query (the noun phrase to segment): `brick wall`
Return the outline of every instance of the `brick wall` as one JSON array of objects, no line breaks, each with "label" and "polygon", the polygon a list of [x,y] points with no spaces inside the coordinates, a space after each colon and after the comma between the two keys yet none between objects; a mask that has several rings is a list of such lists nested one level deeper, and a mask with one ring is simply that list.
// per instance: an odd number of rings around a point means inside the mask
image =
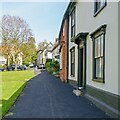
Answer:
[{"label": "brick wall", "polygon": [[62,55],[62,68],[60,72],[60,77],[63,82],[66,82],[67,80],[67,24],[65,19],[63,27],[63,31],[60,44],[62,48],[61,49],[62,54],[61,52]]}]

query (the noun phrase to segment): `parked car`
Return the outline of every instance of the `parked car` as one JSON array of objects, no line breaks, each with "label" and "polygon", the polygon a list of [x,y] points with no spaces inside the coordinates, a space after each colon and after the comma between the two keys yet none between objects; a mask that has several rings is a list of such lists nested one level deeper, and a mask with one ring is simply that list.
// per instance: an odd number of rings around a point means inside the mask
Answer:
[{"label": "parked car", "polygon": [[29,67],[32,68],[34,67],[34,64],[32,63],[30,63]]},{"label": "parked car", "polygon": [[20,65],[22,66],[17,66],[17,70],[26,70],[28,68],[24,65]]},{"label": "parked car", "polygon": [[4,68],[0,67],[0,71],[4,71]]},{"label": "parked car", "polygon": [[15,70],[15,65],[10,65],[6,67],[6,70],[10,71],[11,70]]},{"label": "parked car", "polygon": [[43,64],[41,64],[37,67],[40,69],[45,69],[45,65]]}]

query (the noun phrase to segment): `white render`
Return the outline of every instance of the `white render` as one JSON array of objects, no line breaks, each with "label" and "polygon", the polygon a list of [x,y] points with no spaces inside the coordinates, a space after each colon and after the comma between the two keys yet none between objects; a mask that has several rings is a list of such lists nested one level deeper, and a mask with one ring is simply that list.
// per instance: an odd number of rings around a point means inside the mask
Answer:
[{"label": "white render", "polygon": [[[94,14],[94,2],[78,2],[76,5],[76,35],[81,32],[89,32],[90,35],[93,32],[102,25],[106,24],[107,25],[106,29],[105,42],[105,83],[101,83],[92,81],[92,41],[89,35],[87,37],[87,58],[86,80],[86,84],[105,91],[118,95],[118,3],[116,2],[107,2],[107,6],[95,17],[93,16]],[[77,46],[73,43],[70,42],[70,34],[71,32],[69,28],[69,51],[74,46],[75,46],[75,76],[73,79],[70,75],[70,69],[69,69],[69,78],[68,79],[76,80],[77,82],[77,74],[78,67],[77,69],[78,63],[78,59]],[[70,55],[70,51],[69,54],[69,62],[70,63]],[[70,66],[70,64],[69,65],[69,68],[72,68]],[[71,21],[70,22],[71,24]],[[69,26],[70,28],[70,25]]]},{"label": "white render", "polygon": [[0,65],[2,65],[6,64],[6,60],[7,61],[4,56],[3,57],[0,53]]},{"label": "white render", "polygon": [[59,45],[53,50],[52,51],[52,59],[59,62],[61,61],[55,57],[58,55],[59,57],[59,53],[60,45]]},{"label": "white render", "polygon": [[52,59],[52,52],[48,52],[47,54],[47,58]]},{"label": "white render", "polygon": [[37,54],[37,65],[44,64],[46,63],[46,59],[52,59],[52,50],[51,52],[52,47],[52,43],[49,43],[46,47],[46,44],[43,50],[39,50]]},{"label": "white render", "polygon": [[60,52],[60,62],[59,60],[60,64],[60,71],[62,68],[62,52]]},{"label": "white render", "polygon": [[[70,73],[68,75],[68,79],[72,80],[77,81],[78,75],[77,77],[78,73],[78,52],[77,45],[75,43],[71,42],[71,24],[69,24],[69,69],[68,73]],[[71,48],[72,48],[75,47],[75,75],[73,78],[71,75],[71,63],[70,65],[71,61],[71,51],[70,53]],[[71,23],[71,18],[69,15],[69,23]],[[75,8],[75,10],[76,10],[76,9]],[[75,20],[76,20],[76,19],[75,18]],[[75,22],[76,24],[76,21]]]}]

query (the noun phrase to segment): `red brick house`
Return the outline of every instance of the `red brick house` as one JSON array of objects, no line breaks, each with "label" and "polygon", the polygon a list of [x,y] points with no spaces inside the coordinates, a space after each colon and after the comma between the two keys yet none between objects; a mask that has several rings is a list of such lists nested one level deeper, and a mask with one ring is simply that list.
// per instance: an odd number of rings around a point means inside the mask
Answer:
[{"label": "red brick house", "polygon": [[60,44],[60,77],[62,82],[67,82],[67,65],[68,67],[67,62],[68,64],[67,59],[68,61],[67,56],[68,58],[67,49],[67,21],[64,16],[62,23],[59,36]]}]

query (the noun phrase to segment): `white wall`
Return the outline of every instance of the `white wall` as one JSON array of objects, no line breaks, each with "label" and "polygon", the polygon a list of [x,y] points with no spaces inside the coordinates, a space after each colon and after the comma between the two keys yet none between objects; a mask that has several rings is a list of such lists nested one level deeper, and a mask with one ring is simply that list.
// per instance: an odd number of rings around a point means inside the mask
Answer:
[{"label": "white wall", "polygon": [[[78,52],[77,45],[75,43],[71,42],[71,17],[69,17],[69,21],[70,19],[69,24],[69,72],[68,79],[72,80],[77,81],[78,77]],[[71,75],[71,52],[70,51],[72,47],[75,47],[75,75],[73,78]],[[76,22],[76,21],[75,20],[75,22]],[[76,35],[77,35],[77,34],[76,33]]]},{"label": "white wall", "polygon": [[48,52],[47,54],[47,58],[52,59],[52,52]]},{"label": "white wall", "polygon": [[62,69],[62,52],[60,52],[60,69]]},{"label": "white wall", "polygon": [[[88,35],[87,40],[87,84],[103,90],[116,94],[118,94],[118,3],[115,3],[107,2],[107,6],[95,17],[93,17],[94,13],[94,3],[92,2],[88,3],[80,2],[77,5],[76,11],[77,13],[76,24],[77,22],[76,34],[80,33],[81,32],[89,32],[90,34],[103,24],[107,24],[106,32],[105,47],[105,83],[101,83],[95,82],[92,81],[92,41],[90,37]],[[71,49],[71,42],[70,44],[69,43]]]},{"label": "white wall", "polygon": [[6,65],[6,61],[7,61],[1,54],[0,56],[0,64],[3,65],[5,65],[1,63],[3,61]]},{"label": "white wall", "polygon": [[52,52],[52,59],[57,60],[59,63],[60,61],[60,60],[55,58],[56,55],[60,55],[59,54],[60,45],[58,45]]}]

